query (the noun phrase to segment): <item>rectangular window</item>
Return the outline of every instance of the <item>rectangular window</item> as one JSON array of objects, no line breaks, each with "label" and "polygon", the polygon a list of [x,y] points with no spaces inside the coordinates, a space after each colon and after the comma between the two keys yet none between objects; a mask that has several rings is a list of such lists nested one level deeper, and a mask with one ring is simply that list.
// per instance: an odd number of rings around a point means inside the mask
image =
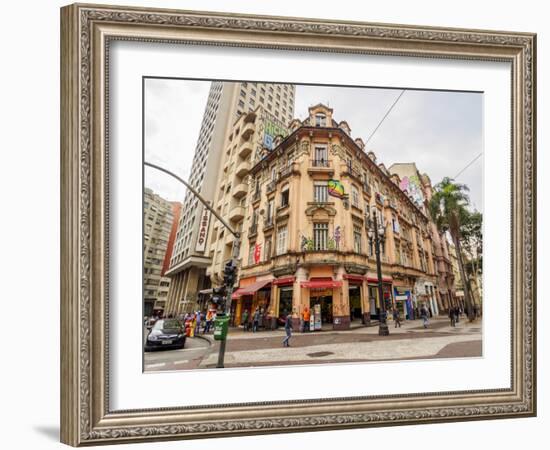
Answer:
[{"label": "rectangular window", "polygon": [[264,253],[264,260],[267,261],[271,258],[272,245],[272,241],[271,238],[267,238],[265,242]]},{"label": "rectangular window", "polygon": [[277,233],[277,255],[280,255],[286,253],[287,249],[287,239],[288,231],[287,226],[282,226],[284,227],[280,227]]},{"label": "rectangular window", "polygon": [[281,196],[281,207],[285,207],[289,205],[289,188],[287,187],[286,189],[282,191]]},{"label": "rectangular window", "polygon": [[361,242],[362,238],[361,233],[361,228],[357,226],[354,226],[354,251],[357,253],[361,253],[362,249]]},{"label": "rectangular window", "polygon": [[253,265],[254,263],[255,244],[251,244],[249,248],[248,259],[248,265]]},{"label": "rectangular window", "polygon": [[315,126],[320,127],[324,127],[326,124],[326,116],[323,114],[316,114],[315,117]]},{"label": "rectangular window", "polygon": [[328,230],[328,223],[314,223],[314,250],[327,250]]},{"label": "rectangular window", "polygon": [[275,201],[271,200],[268,202],[265,223],[266,226],[271,226],[273,223],[273,216],[274,202]]},{"label": "rectangular window", "polygon": [[328,165],[328,153],[327,146],[325,145],[316,145],[314,151],[314,166],[325,167],[329,166]]},{"label": "rectangular window", "polygon": [[359,193],[357,187],[354,185],[352,185],[352,205],[358,208],[359,208]]},{"label": "rectangular window", "polygon": [[328,200],[328,187],[326,182],[322,183],[315,183],[314,186],[314,201],[317,202],[327,202]]}]

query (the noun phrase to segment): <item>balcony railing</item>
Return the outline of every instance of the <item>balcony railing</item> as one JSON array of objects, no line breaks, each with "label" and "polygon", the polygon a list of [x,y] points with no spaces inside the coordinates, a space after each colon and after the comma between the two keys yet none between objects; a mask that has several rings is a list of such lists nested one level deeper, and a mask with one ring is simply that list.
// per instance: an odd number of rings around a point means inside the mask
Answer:
[{"label": "balcony railing", "polygon": [[267,193],[273,192],[276,188],[277,182],[277,180],[273,180],[267,185],[266,190]]},{"label": "balcony railing", "polygon": [[326,167],[326,168],[330,167],[330,165],[331,161],[327,159],[322,158],[320,159],[315,159],[311,160],[311,163],[312,167]]}]

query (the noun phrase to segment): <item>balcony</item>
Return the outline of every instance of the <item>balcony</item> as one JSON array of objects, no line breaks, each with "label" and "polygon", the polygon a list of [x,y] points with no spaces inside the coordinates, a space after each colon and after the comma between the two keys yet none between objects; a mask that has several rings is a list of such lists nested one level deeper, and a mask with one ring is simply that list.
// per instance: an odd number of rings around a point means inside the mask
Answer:
[{"label": "balcony", "polygon": [[363,191],[365,193],[369,196],[373,195],[372,194],[372,191],[370,185],[368,183],[364,182],[362,185]]},{"label": "balcony", "polygon": [[310,161],[310,165],[308,168],[308,174],[317,174],[322,173],[330,175],[334,175],[334,170],[332,165],[332,161],[327,159],[314,159]]},{"label": "balcony", "polygon": [[242,206],[237,206],[230,210],[229,217],[230,221],[238,221],[243,219],[245,215],[245,208]]},{"label": "balcony", "polygon": [[242,143],[238,149],[238,154],[241,158],[245,158],[252,153],[253,149],[253,143],[250,141],[246,141]]},{"label": "balcony", "polygon": [[291,163],[290,165],[282,169],[279,173],[279,180],[280,180],[289,176],[294,173],[299,175],[300,174],[298,166],[296,163]]},{"label": "balcony", "polygon": [[243,197],[247,194],[248,189],[247,185],[243,183],[239,183],[234,187],[233,192],[233,196],[238,199],[242,198]]},{"label": "balcony", "polygon": [[236,175],[241,178],[248,174],[248,173],[250,169],[250,162],[246,161],[243,161],[242,163],[238,165],[236,171]]},{"label": "balcony", "polygon": [[277,184],[277,180],[273,180],[267,185],[266,190],[266,194],[268,194],[274,191],[275,191]]},{"label": "balcony", "polygon": [[245,124],[242,130],[242,134],[243,139],[247,139],[254,133],[255,129],[255,124],[252,122],[250,122]]},{"label": "balcony", "polygon": [[364,181],[361,173],[350,164],[346,164],[345,168],[342,172],[342,175],[351,177],[364,184]]}]

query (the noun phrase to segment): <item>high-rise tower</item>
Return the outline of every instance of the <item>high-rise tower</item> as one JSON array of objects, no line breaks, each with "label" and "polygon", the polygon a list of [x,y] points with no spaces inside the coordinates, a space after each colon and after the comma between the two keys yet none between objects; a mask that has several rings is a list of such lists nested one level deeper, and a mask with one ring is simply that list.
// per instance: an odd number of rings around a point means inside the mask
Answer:
[{"label": "high-rise tower", "polygon": [[[227,157],[225,152],[226,142],[236,121],[244,114],[256,110],[259,105],[283,123],[291,122],[294,114],[295,90],[294,85],[245,82],[217,82],[212,82],[194,155],[189,182],[203,197],[207,201],[213,204],[219,181],[219,172]],[[172,279],[165,312],[169,314],[177,314],[195,309],[198,293],[202,290],[210,287],[210,281],[206,274],[206,268],[210,266],[211,262],[207,241],[211,219],[210,214],[194,196],[188,192],[185,198],[169,268],[166,274]],[[251,161],[262,148],[257,148],[248,157]],[[262,145],[271,146],[269,139]]]}]

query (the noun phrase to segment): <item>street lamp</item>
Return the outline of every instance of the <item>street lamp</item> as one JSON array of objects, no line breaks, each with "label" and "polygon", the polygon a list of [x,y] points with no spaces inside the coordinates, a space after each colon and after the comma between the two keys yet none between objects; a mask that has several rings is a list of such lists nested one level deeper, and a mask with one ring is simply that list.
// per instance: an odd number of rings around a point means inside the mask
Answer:
[{"label": "street lamp", "polygon": [[385,300],[383,296],[382,275],[380,251],[380,246],[385,244],[385,228],[381,220],[379,225],[378,220],[375,212],[373,212],[373,217],[371,218],[367,216],[367,224],[368,236],[370,244],[374,244],[375,249],[378,284],[378,296],[380,300],[380,305],[381,305],[379,317],[379,336],[389,336],[389,330],[386,319],[386,311]]}]

